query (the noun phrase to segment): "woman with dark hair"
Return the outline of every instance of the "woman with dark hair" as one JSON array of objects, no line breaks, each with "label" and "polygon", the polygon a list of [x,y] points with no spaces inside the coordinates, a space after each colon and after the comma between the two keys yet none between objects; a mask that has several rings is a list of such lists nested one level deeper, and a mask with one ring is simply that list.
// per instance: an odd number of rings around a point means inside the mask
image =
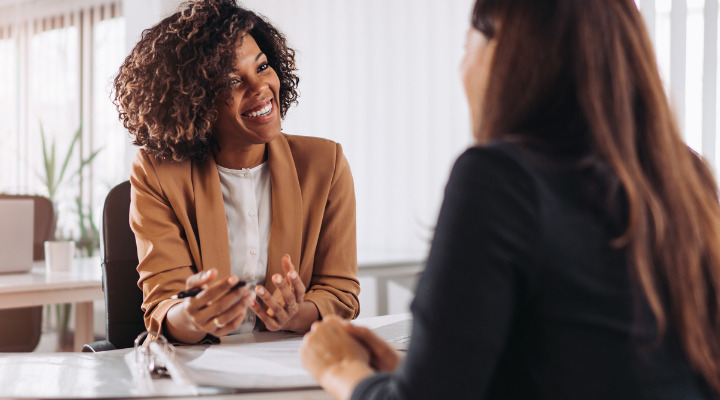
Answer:
[{"label": "woman with dark hair", "polygon": [[[288,47],[284,36],[265,19],[237,5],[234,0],[209,0],[184,3],[180,10],[146,31],[120,69],[115,81],[115,102],[124,125],[141,147],[134,161],[130,179],[132,186],[130,223],[137,239],[139,284],[143,291],[143,309],[148,332],[163,333],[178,342],[216,341],[219,336],[262,328],[306,332],[314,321],[331,314],[354,319],[359,312],[355,228],[355,203],[352,176],[340,145],[329,140],[281,134],[281,119],[297,98],[294,51]],[[172,296],[193,288],[200,292],[183,300]],[[236,286],[241,281],[259,282],[255,285]]]},{"label": "woman with dark hair", "polygon": [[477,144],[460,156],[450,176],[427,265],[413,301],[413,336],[406,358],[401,362],[396,352],[369,331],[332,317],[313,325],[300,352],[305,365],[324,388],[341,399],[712,399],[720,394],[720,208],[710,170],[684,143],[665,95],[646,28],[633,0],[476,0],[461,70]]}]

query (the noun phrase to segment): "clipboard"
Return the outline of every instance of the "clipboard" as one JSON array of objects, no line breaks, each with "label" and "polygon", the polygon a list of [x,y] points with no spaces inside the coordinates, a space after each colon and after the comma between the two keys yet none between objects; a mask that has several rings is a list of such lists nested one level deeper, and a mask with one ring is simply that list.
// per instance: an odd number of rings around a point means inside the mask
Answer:
[{"label": "clipboard", "polygon": [[162,334],[143,332],[134,340],[134,349],[123,357],[130,371],[133,380],[135,395],[149,395],[196,396],[202,393],[199,387],[190,380],[174,359],[174,347]]},{"label": "clipboard", "polygon": [[[262,392],[318,389],[319,385],[302,366],[299,357],[299,349],[302,342],[302,336],[285,332],[254,332],[224,337],[222,343],[210,345],[172,346],[162,334],[144,332],[136,339],[134,350],[124,356],[136,383],[144,392],[178,395],[196,395],[211,392],[216,394],[218,389],[229,393]],[[167,386],[174,388],[172,393],[166,393]]]}]

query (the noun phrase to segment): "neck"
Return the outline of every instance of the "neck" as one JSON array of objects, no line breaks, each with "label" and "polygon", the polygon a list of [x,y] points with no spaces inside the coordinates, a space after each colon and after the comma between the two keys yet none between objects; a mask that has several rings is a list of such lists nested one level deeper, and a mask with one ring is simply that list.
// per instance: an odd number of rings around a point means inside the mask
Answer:
[{"label": "neck", "polygon": [[244,146],[222,146],[220,151],[215,156],[215,160],[217,164],[223,167],[231,169],[235,169],[254,168],[267,160],[267,144],[256,144],[258,145]]}]

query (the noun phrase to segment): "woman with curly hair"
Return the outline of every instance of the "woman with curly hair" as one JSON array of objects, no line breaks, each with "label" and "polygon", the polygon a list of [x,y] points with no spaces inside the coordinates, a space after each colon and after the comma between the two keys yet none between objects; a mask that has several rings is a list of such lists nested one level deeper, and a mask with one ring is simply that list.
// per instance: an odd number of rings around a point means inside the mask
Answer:
[{"label": "woman with curly hair", "polygon": [[[331,314],[354,319],[359,311],[355,227],[355,202],[352,174],[339,144],[323,139],[282,134],[280,121],[297,98],[294,53],[281,33],[265,19],[229,0],[209,0],[184,3],[179,11],[144,32],[141,39],[124,62],[114,82],[116,106],[136,145],[142,146],[133,163],[130,180],[132,185],[130,223],[136,237],[139,259],[138,270],[147,330],[162,333],[179,342],[216,341],[219,336],[257,329],[307,331],[313,322]],[[172,297],[187,288],[200,290],[196,296],[180,299]],[[254,285],[236,286],[239,281],[258,282]]]}]

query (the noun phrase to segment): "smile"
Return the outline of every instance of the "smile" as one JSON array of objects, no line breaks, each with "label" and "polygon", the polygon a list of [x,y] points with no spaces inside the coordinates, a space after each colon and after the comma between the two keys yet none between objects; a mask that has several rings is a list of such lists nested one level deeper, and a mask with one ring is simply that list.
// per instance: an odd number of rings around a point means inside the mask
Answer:
[{"label": "smile", "polygon": [[272,101],[268,101],[266,104],[258,106],[254,109],[241,114],[244,117],[254,118],[266,116],[266,115],[270,114],[273,108]]}]

